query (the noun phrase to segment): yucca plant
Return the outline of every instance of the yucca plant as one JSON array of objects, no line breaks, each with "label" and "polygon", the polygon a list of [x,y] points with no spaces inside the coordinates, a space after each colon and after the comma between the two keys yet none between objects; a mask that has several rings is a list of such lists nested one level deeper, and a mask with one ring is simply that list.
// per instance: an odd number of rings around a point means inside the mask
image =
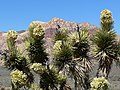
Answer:
[{"label": "yucca plant", "polygon": [[48,62],[48,56],[47,58],[48,54],[45,52],[44,43],[44,39],[43,41],[45,32],[44,30],[38,22],[32,22],[29,27],[28,29],[29,31],[29,37],[27,38],[27,42],[26,40],[28,46],[27,47],[28,54],[30,61],[30,63],[39,63],[46,64],[47,60]]},{"label": "yucca plant", "polygon": [[50,63],[47,62],[50,62],[48,58],[48,55],[45,50],[44,42],[44,38],[45,32],[41,25],[37,22],[32,22],[30,25],[29,30],[28,28],[29,32],[29,36],[30,35],[27,40],[28,40],[27,42],[28,48],[27,46],[28,55],[30,62],[30,69],[34,71],[35,73],[39,75],[39,85],[41,89],[46,90],[58,90],[58,86],[63,82],[64,82],[64,78],[59,75],[59,73],[54,69],[56,68],[50,67]]},{"label": "yucca plant", "polygon": [[53,51],[55,62],[54,60],[55,65],[59,68],[59,71],[63,69],[65,65],[66,64],[70,62],[71,62],[72,58],[72,50],[71,52],[72,48],[73,47],[69,47],[71,46],[66,42],[59,40],[60,41],[56,41],[56,44],[55,42],[53,49],[54,49],[54,53]]},{"label": "yucca plant", "polygon": [[20,53],[17,47],[16,46],[16,41],[15,41],[17,38],[17,32],[13,30],[9,30],[11,31],[8,31],[7,36],[7,42],[8,50],[6,50],[7,52],[6,51],[6,56],[4,57],[5,63],[5,64],[8,68],[8,69],[12,70],[16,69],[23,70],[23,67],[26,66],[27,62],[26,64],[26,59],[25,58],[20,56]]},{"label": "yucca plant", "polygon": [[98,30],[95,35],[94,40],[93,38],[93,43],[95,44],[93,48],[94,48],[94,54],[96,58],[99,62],[99,66],[97,74],[97,77],[101,71],[102,72],[102,76],[106,77],[107,79],[111,69],[111,67],[113,63],[114,60],[115,62],[119,63],[119,54],[120,46],[119,42],[117,42],[115,38],[116,36],[115,32],[113,31]]},{"label": "yucca plant", "polygon": [[61,28],[58,24],[57,26],[59,27],[56,28],[55,35],[53,41],[54,43],[59,40],[63,40],[66,41],[68,36],[67,32],[68,33],[67,31],[69,30],[66,28]]},{"label": "yucca plant", "polygon": [[116,34],[114,30],[113,29],[113,21],[111,12],[108,10],[103,10],[101,14],[101,29],[97,30],[94,36],[92,42],[93,40],[93,52],[95,56],[95,57],[98,61],[99,63],[99,67],[97,73],[97,78],[100,74],[106,78],[108,78],[109,72],[110,74],[111,67],[114,61],[118,63],[119,63],[119,59],[120,45],[118,41],[116,39]]},{"label": "yucca plant", "polygon": [[[21,52],[20,54],[20,52],[16,46],[16,40],[18,35],[16,31],[12,30],[10,30],[9,32],[8,30],[7,37],[7,42],[8,50],[5,50],[4,54],[3,52],[3,58],[5,62],[5,66],[10,70],[13,71],[11,70],[16,70],[16,69],[26,74],[27,76],[27,82],[26,86],[29,87],[29,86],[33,81],[33,77],[32,73],[31,73],[29,68],[28,65],[27,60],[22,54]],[[15,83],[14,85],[12,81],[12,89],[14,90],[18,89],[17,90],[19,89],[15,87]],[[19,82],[18,85],[16,85],[18,88]]]},{"label": "yucca plant", "polygon": [[23,56],[22,58],[21,55],[17,47],[16,46],[17,32],[13,30],[9,30],[11,31],[8,31],[7,36],[7,42],[8,50],[6,50],[6,56],[4,60],[5,60],[5,64],[8,68],[8,69],[12,70],[16,69],[23,70],[23,67],[26,66],[27,62],[26,64],[26,60]]},{"label": "yucca plant", "polygon": [[[64,74],[69,76],[70,77],[74,79],[75,83],[75,89],[77,89],[79,87],[88,87],[86,86],[85,85],[85,81],[86,83],[85,79],[87,75],[86,71],[90,70],[91,65],[91,61],[90,63],[87,53],[88,55],[89,47],[87,38],[88,36],[87,30],[83,30],[83,31],[80,32],[82,33],[75,32],[69,35],[68,33],[67,35],[67,31],[63,31],[65,32],[66,32],[67,36],[69,36],[66,40],[66,37],[60,38],[59,36],[60,40],[59,38],[54,45],[53,50],[54,58],[54,62],[57,67],[59,72],[63,72]],[[55,36],[56,38],[59,34],[62,35],[64,35],[60,33],[62,33],[62,31],[58,34],[56,33]],[[59,27],[58,31],[61,30]]]},{"label": "yucca plant", "polygon": [[70,34],[69,37],[71,43],[73,48],[73,58],[77,61],[75,62],[80,63],[84,70],[83,74],[84,72],[83,83],[82,88],[87,89],[88,89],[90,85],[89,80],[89,72],[90,72],[92,67],[92,63],[90,59],[90,56],[88,54],[90,51],[90,47],[88,39],[89,35],[88,33],[88,29],[86,28],[82,29],[80,32],[79,27],[78,25],[77,27],[77,31]]},{"label": "yucca plant", "polygon": [[52,90],[50,89],[58,90],[58,85],[61,85],[66,79],[63,75],[58,73],[55,69],[55,67],[53,68],[54,67],[49,68],[49,69],[42,65],[43,64],[38,63],[34,63],[30,68],[36,73],[39,75],[40,79],[40,87],[44,90]]}]

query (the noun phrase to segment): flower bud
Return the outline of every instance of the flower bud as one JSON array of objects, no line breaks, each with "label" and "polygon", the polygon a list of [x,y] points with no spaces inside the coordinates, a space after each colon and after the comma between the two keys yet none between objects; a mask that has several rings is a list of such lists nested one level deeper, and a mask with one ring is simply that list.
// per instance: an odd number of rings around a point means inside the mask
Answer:
[{"label": "flower bud", "polygon": [[41,25],[38,26],[33,29],[33,36],[36,40],[37,39],[43,38],[43,37],[45,33],[42,27],[41,26]]},{"label": "flower bud", "polygon": [[94,78],[92,82],[90,83],[91,87],[91,90],[107,90],[109,86],[109,82],[107,81],[108,80],[103,77],[98,77],[100,78]]},{"label": "flower bud", "polygon": [[53,49],[54,49],[54,53],[53,51],[54,55],[60,54],[58,53],[61,51],[62,41],[60,39],[59,41],[55,41],[57,42],[55,43]]},{"label": "flower bud", "polygon": [[40,63],[34,63],[30,66],[30,70],[31,69],[38,74],[42,74],[45,70],[45,67]]},{"label": "flower bud", "polygon": [[103,10],[101,13],[101,17],[100,15],[101,20],[101,24],[103,28],[103,29],[107,29],[108,30],[112,29],[113,20],[112,13],[112,12],[106,9],[107,10]]},{"label": "flower bud", "polygon": [[17,70],[13,71],[10,73],[10,74],[12,82],[14,85],[19,85],[19,87],[25,86],[27,82],[27,75],[21,71]]},{"label": "flower bud", "polygon": [[17,32],[13,30],[9,30],[7,34],[7,39],[13,39],[13,40],[17,39],[17,35],[18,36]]}]

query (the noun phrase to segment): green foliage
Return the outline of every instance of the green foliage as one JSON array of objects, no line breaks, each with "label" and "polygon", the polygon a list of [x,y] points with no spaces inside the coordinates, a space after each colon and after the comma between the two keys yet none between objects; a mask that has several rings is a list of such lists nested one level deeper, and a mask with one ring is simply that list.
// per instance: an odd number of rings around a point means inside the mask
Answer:
[{"label": "green foliage", "polygon": [[71,61],[72,57],[72,49],[71,45],[67,42],[68,36],[67,32],[67,28],[61,28],[58,24],[58,27],[55,34],[54,38],[54,42],[53,51],[54,61],[53,61],[56,66],[58,67],[59,71],[64,68],[65,64],[69,63]]},{"label": "green foliage", "polygon": [[105,70],[107,75],[108,75],[111,69],[111,64],[112,66],[113,61],[119,61],[119,49],[120,51],[119,45],[115,38],[116,37],[116,33],[115,35],[114,31],[110,31],[101,30],[97,31],[93,39],[93,43],[94,45],[93,49],[94,49],[93,51],[95,56],[99,62],[100,63],[99,67],[100,71],[101,69],[103,73]]},{"label": "green foliage", "polygon": [[116,35],[114,31],[108,31],[110,32],[103,30],[98,30],[95,35],[93,39],[94,49],[94,51],[97,57],[99,56],[103,56],[104,58],[105,54],[109,56],[114,56],[113,59],[115,59],[115,58],[117,54],[118,53],[114,53],[117,51],[118,52],[117,44],[116,39],[115,40]]},{"label": "green foliage", "polygon": [[47,58],[48,55],[45,51],[44,46],[43,48],[43,44],[44,42],[40,40],[37,40],[32,43],[30,43],[30,45],[27,50],[28,50],[29,54],[30,62],[33,63],[40,63],[45,64],[46,62],[47,60],[48,62],[48,56]]},{"label": "green foliage", "polygon": [[43,64],[37,63],[33,63],[33,64],[30,68],[36,73],[40,76],[40,87],[46,90],[47,88],[51,89],[56,88],[58,88],[58,84],[59,84],[63,83],[66,79],[63,75],[58,73],[55,69],[51,68],[49,68],[49,69],[42,65]]},{"label": "green foliage", "polygon": [[95,45],[97,46],[103,50],[107,47],[111,45],[112,44],[114,44],[116,35],[114,31],[108,31],[100,29],[100,30],[97,31],[93,39],[93,43],[97,44]]},{"label": "green foliage", "polygon": [[[89,60],[88,54],[89,50],[88,37],[88,31],[89,30],[85,29],[78,32],[74,32],[70,34],[70,35],[66,33],[67,38],[65,37],[59,36],[64,34],[61,32],[57,32],[55,35],[55,37],[59,37],[59,39],[53,41],[57,41],[54,44],[53,50],[54,60],[55,65],[58,67],[58,71],[61,72],[62,72],[66,75],[67,75],[72,78],[74,79],[75,83],[75,88],[81,86],[82,89],[84,86],[84,89],[90,86],[85,86],[90,84],[86,84],[89,83],[88,80],[89,74],[88,76],[87,70],[89,73],[89,71],[91,67],[91,62]],[[60,28],[59,29],[60,31]]]},{"label": "green foliage", "polygon": [[54,52],[55,63],[56,65],[60,67],[62,65],[66,64],[70,62],[72,58],[72,48],[69,43],[62,41],[56,41],[56,43],[55,43],[53,48],[54,50],[53,54]]},{"label": "green foliage", "polygon": [[[9,69],[11,70],[16,69],[23,70],[24,68],[27,64],[26,59],[23,57],[18,56],[14,57],[8,56],[4,58],[5,60],[5,66]],[[6,58],[8,59],[5,59]]]},{"label": "green foliage", "polygon": [[53,89],[57,90],[59,84],[63,83],[66,79],[64,75],[63,77],[63,75],[58,73],[55,69],[51,68],[52,69],[46,69],[42,75],[41,73],[40,80],[41,80],[40,83],[41,88],[46,89],[47,89],[47,86],[50,90]]},{"label": "green foliage", "polygon": [[23,70],[24,68],[27,64],[27,62],[25,61],[27,61],[25,57],[23,57],[17,48],[15,44],[15,40],[17,39],[17,35],[18,36],[16,31],[10,30],[9,32],[8,30],[7,36],[7,40],[8,52],[7,50],[4,54],[4,58],[6,67],[9,67],[7,68],[11,70],[16,69]]},{"label": "green foliage", "polygon": [[[87,54],[91,51],[89,51],[90,50],[90,46],[88,41],[88,36],[90,35],[88,34],[88,29],[87,28],[85,28],[84,29],[80,31],[80,30],[77,30],[77,32],[74,32],[69,35],[69,40],[71,45],[72,45],[72,48],[73,48],[73,57],[76,60],[75,62],[80,63],[78,64],[78,67],[80,67],[80,69],[83,69],[82,73],[83,73],[84,77],[81,77],[82,81],[81,85],[84,89],[88,89],[89,88],[89,73],[92,67],[92,62],[90,61],[90,56]],[[81,80],[80,80],[76,77],[76,74],[73,74],[74,75],[74,78],[77,78],[77,80],[79,80],[78,82],[80,82]],[[74,71],[74,68],[73,68]],[[79,64],[81,64],[79,65]],[[84,84],[82,85],[82,84]],[[78,28],[79,29],[79,28]]]},{"label": "green foliage", "polygon": [[[18,36],[16,31],[10,30],[9,32],[8,30],[7,37],[7,42],[8,50],[5,50],[5,52],[3,54],[4,57],[3,58],[5,61],[5,65],[8,69],[12,70],[16,70],[16,69],[21,72],[25,73],[27,76],[27,81],[26,86],[29,87],[29,86],[33,81],[33,77],[32,73],[31,73],[29,68],[28,65],[27,60],[20,52],[16,46],[16,42],[17,36]],[[19,85],[20,81],[19,83],[17,82],[17,83],[13,82],[12,83],[12,89],[19,89],[19,88],[24,86],[23,84]],[[14,72],[10,74],[12,75],[11,79],[14,79],[14,74],[18,72],[16,71],[12,71]],[[16,80],[17,81],[16,79],[14,80],[13,81],[14,81]]]},{"label": "green foliage", "polygon": [[[73,49],[74,57],[77,58],[81,57],[86,57],[89,50],[88,38],[89,34],[88,36],[88,30],[86,29],[84,29],[79,32],[74,32],[69,35],[70,41],[71,39],[71,43],[73,47]],[[84,55],[85,55],[86,56],[84,56]]]},{"label": "green foliage", "polygon": [[48,56],[47,58],[48,54],[45,52],[44,45],[44,41],[43,40],[45,32],[44,31],[40,24],[36,22],[32,22],[29,27],[29,31],[30,35],[27,39],[27,46],[28,44],[27,50],[29,54],[30,63],[40,63],[45,64],[46,62],[47,60],[48,62]]},{"label": "green foliage", "polygon": [[51,65],[47,64],[48,60],[48,55],[45,51],[44,44],[44,34],[45,34],[44,30],[41,26],[40,24],[37,24],[34,22],[35,23],[31,23],[29,29],[30,36],[27,39],[27,46],[28,44],[27,50],[29,54],[28,54],[30,62],[30,66],[31,64],[30,69],[31,69],[36,73],[39,75],[40,79],[39,85],[41,89],[42,88],[44,90],[49,90],[54,89],[59,90],[57,89],[59,84],[60,84],[67,79],[64,78],[60,75],[59,74],[57,71],[52,68],[48,67]]},{"label": "green foliage", "polygon": [[63,40],[66,41],[68,36],[67,31],[69,30],[66,28],[58,28],[55,33],[54,39],[54,43],[59,40]]},{"label": "green foliage", "polygon": [[116,35],[114,31],[113,29],[112,31],[113,26],[111,25],[113,25],[112,14],[109,10],[103,10],[101,14],[101,23],[102,27],[100,28],[103,28],[98,30],[98,32],[97,30],[92,40],[93,44],[93,54],[94,54],[96,59],[99,61],[99,69],[98,67],[97,77],[100,73],[101,72],[102,72],[102,76],[103,76],[107,78],[108,78],[109,72],[110,74],[111,66],[113,62],[114,61],[118,63],[119,61],[119,57],[120,47],[119,43],[116,39]]},{"label": "green foliage", "polygon": [[7,45],[10,52],[10,55],[14,57],[15,57],[15,56],[17,52],[17,48],[15,44],[15,39],[16,41],[18,34],[17,36],[17,32],[13,30],[9,30],[7,34]]}]

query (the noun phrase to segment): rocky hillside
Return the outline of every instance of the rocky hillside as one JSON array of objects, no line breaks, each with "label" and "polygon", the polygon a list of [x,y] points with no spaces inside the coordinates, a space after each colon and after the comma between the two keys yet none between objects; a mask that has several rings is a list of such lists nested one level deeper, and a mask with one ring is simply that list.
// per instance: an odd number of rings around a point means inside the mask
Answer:
[{"label": "rocky hillside", "polygon": [[[89,33],[92,34],[97,28],[97,27],[86,22],[82,23],[78,23],[66,21],[62,19],[58,18],[53,18],[53,19],[47,22],[42,22],[38,21],[42,26],[45,30],[45,36],[46,44],[48,47],[52,47],[49,45],[51,45],[51,41],[54,35],[54,33],[57,27],[57,25],[60,25],[60,27],[68,28],[68,29],[70,32],[75,30],[77,23],[81,29],[86,27],[87,28],[89,29]],[[28,31],[27,30],[25,31],[26,30],[22,30],[17,33],[19,33],[18,38],[16,41],[18,46],[20,47],[18,48],[23,48],[24,46],[23,42],[25,37],[28,35]],[[6,43],[6,35],[8,34],[1,32],[0,33],[0,49],[6,49],[7,48]]]}]

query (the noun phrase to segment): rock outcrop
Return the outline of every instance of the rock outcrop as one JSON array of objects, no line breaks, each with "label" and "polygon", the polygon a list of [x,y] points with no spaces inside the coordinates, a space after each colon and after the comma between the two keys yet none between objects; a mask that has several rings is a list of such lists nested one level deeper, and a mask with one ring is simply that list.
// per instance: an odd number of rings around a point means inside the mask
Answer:
[{"label": "rock outcrop", "polygon": [[[44,22],[36,21],[40,23],[45,30],[45,35],[46,45],[47,47],[51,47],[51,41],[53,38],[55,31],[57,27],[57,25],[61,25],[59,26],[62,27],[67,28],[70,32],[75,30],[77,23],[81,29],[84,28],[88,28],[89,29],[89,33],[91,34],[95,32],[94,31],[98,28],[96,26],[92,25],[87,22],[81,23],[69,22],[59,18],[53,18],[53,19],[47,22]],[[28,36],[28,31],[26,30],[22,30],[17,33],[19,33],[18,37],[16,41],[18,47],[21,48],[25,47],[23,42],[25,37]],[[6,41],[6,37],[7,33],[4,33],[0,32],[0,49],[7,49]]]}]

